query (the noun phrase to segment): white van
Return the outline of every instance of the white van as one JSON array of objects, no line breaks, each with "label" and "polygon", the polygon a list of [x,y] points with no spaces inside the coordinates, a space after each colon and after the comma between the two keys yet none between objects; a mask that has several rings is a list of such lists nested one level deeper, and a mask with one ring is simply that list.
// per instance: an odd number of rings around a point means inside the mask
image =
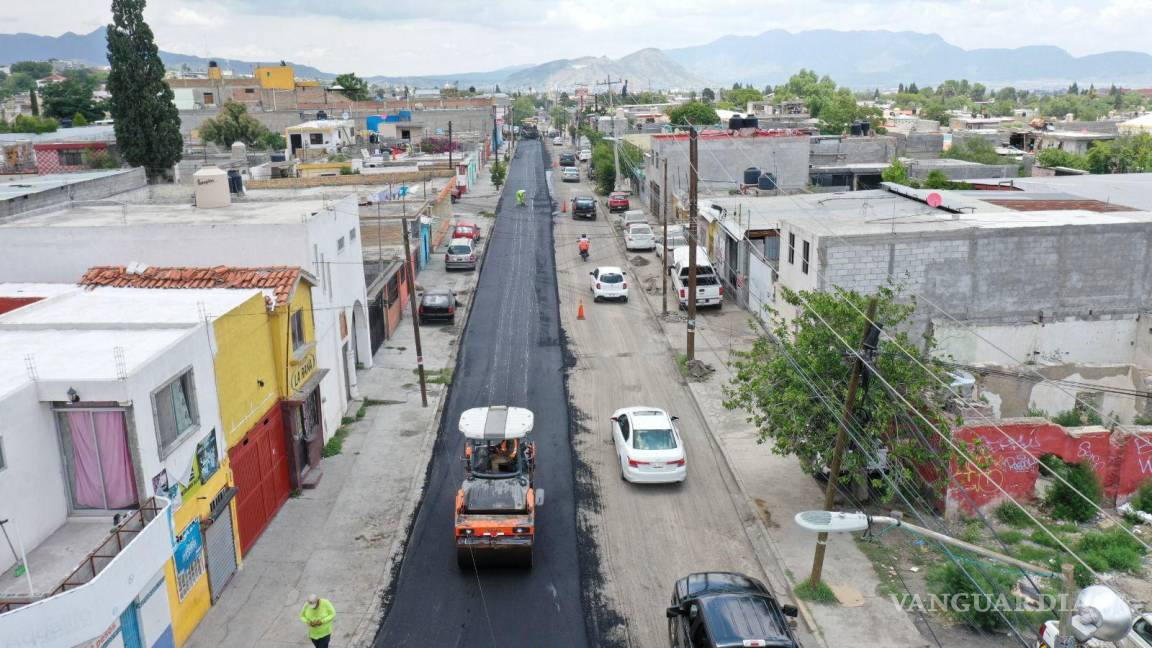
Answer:
[{"label": "white van", "polygon": [[[714,305],[722,308],[724,290],[720,280],[711,264],[705,249],[697,246],[696,257],[696,306]],[[690,277],[689,257],[690,249],[687,246],[676,248],[673,254],[672,265],[669,270],[673,284],[681,309],[687,308]]]}]

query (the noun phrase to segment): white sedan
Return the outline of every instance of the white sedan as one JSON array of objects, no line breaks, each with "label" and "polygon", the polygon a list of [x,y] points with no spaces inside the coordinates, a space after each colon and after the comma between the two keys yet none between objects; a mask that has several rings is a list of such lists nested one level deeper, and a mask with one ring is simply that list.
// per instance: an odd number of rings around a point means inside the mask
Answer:
[{"label": "white sedan", "polygon": [[648,251],[656,249],[657,245],[654,233],[649,225],[642,223],[637,224],[632,224],[628,226],[625,234],[625,244],[626,250],[644,250]]},{"label": "white sedan", "polygon": [[590,272],[590,289],[593,295],[593,301],[598,302],[604,299],[616,299],[624,302],[628,302],[628,286],[625,273],[621,268],[613,266],[601,266]]},{"label": "white sedan", "polygon": [[678,417],[671,417],[663,410],[651,407],[630,407],[617,410],[611,418],[612,435],[620,467],[621,476],[624,480],[635,483],[664,483],[683,482],[687,476],[684,445],[674,423]]},{"label": "white sedan", "polygon": [[563,139],[561,136],[557,136],[553,138],[553,144],[556,146],[562,146],[564,142],[563,143]]}]

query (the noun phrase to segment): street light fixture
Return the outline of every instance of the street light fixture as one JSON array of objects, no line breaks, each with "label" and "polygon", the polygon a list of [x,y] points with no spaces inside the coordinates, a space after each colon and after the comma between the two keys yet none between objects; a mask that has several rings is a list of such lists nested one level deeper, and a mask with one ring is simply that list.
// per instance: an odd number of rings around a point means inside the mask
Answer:
[{"label": "street light fixture", "polygon": [[[1128,603],[1111,588],[1101,585],[1092,585],[1081,590],[1077,596],[1074,610],[1062,605],[1059,630],[1055,648],[1074,648],[1091,639],[1108,642],[1114,642],[1124,638],[1130,631],[1134,615]],[[885,530],[898,527],[917,535],[927,537],[1040,575],[1062,578],[1068,595],[1075,591],[1072,565],[1065,564],[1058,573],[1049,567],[1037,566],[926,528],[904,522],[900,516],[872,516],[861,512],[851,513],[820,510],[798,512],[794,517],[796,524],[805,530],[818,533],[849,533],[869,530],[874,523],[888,525]]]}]

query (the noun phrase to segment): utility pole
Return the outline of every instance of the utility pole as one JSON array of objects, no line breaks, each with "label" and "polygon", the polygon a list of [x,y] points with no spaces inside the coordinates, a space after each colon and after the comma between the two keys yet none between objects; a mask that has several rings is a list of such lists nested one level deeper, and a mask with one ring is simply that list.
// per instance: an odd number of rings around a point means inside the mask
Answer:
[{"label": "utility pole", "polygon": [[[833,510],[835,491],[839,480],[841,464],[847,441],[847,426],[851,424],[857,391],[865,371],[869,370],[863,357],[870,354],[869,346],[875,347],[879,329],[875,324],[878,301],[876,297],[872,297],[869,302],[860,350],[856,356],[844,403],[841,424],[838,429],[825,492],[824,510]],[[820,584],[828,534],[825,531],[818,534],[809,583],[814,586]]]},{"label": "utility pole", "polygon": [[453,160],[453,125],[451,119],[448,123],[448,163],[449,169],[453,171],[453,175],[455,175]]},{"label": "utility pole", "polygon": [[695,346],[697,275],[697,230],[698,172],[697,168],[698,156],[697,130],[694,126],[690,126],[689,142],[690,146],[689,211],[689,283],[687,299],[687,329],[686,354],[688,362],[694,360]]},{"label": "utility pole", "polygon": [[621,174],[619,158],[619,136],[617,132],[617,122],[612,88],[613,84],[618,84],[623,82],[619,80],[613,81],[609,73],[606,81],[598,83],[597,85],[606,85],[608,89],[609,107],[612,123],[614,166],[615,175],[613,189],[616,189],[621,183]]},{"label": "utility pole", "polygon": [[493,157],[498,159],[498,143],[497,106],[493,98],[492,113],[492,151]]},{"label": "utility pole", "polygon": [[417,302],[416,303],[415,275],[412,262],[409,239],[409,226],[406,216],[402,221],[405,257],[405,264],[407,276],[410,306],[413,323],[414,336],[422,403],[423,408],[428,406],[426,379],[422,353]]},{"label": "utility pole", "polygon": [[664,249],[661,251],[662,265],[662,312],[665,317],[668,313],[667,287],[668,281],[668,257],[669,253],[668,242],[668,225],[667,221],[668,207],[667,203],[668,199],[667,178],[668,171],[667,158],[662,159],[663,171],[663,178],[661,186],[661,207],[663,227],[662,244]]}]

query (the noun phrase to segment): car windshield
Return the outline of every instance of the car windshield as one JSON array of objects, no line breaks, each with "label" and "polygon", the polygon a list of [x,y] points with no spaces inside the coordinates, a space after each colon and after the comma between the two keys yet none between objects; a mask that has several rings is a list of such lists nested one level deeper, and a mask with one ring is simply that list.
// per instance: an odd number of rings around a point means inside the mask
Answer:
[{"label": "car windshield", "polygon": [[594,206],[594,202],[592,199],[582,198],[578,198],[575,202],[575,206],[583,208],[590,208]]},{"label": "car windshield", "polygon": [[453,245],[448,248],[448,253],[455,255],[467,255],[471,253],[471,249],[470,246],[464,245]]},{"label": "car windshield", "polygon": [[470,226],[456,226],[456,233],[464,235],[469,235],[473,232],[473,228]]},{"label": "car windshield", "polygon": [[449,304],[450,300],[448,294],[426,294],[423,299],[423,301],[426,305],[433,306],[444,306]]},{"label": "car windshield", "polygon": [[629,233],[633,235],[650,236],[652,235],[652,230],[647,226],[635,226],[635,225],[630,228]]},{"label": "car windshield", "polygon": [[622,275],[613,273],[606,273],[599,276],[599,280],[604,283],[611,284],[623,283],[623,279]]},{"label": "car windshield", "polygon": [[668,450],[677,448],[675,438],[671,429],[660,429],[646,430],[636,429],[634,437],[634,447],[638,450]]}]

